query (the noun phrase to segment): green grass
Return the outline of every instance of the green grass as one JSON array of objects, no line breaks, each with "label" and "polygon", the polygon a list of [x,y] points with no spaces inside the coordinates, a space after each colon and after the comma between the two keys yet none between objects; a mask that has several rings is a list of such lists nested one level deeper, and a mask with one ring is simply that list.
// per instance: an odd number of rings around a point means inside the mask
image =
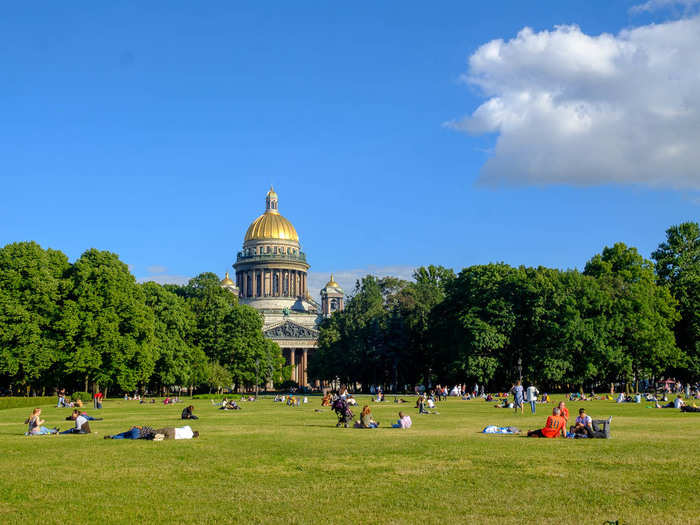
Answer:
[{"label": "green grass", "polygon": [[[182,405],[168,406],[109,400],[99,414],[87,407],[88,412],[106,419],[90,424],[97,434],[29,437],[22,436],[29,409],[19,408],[0,411],[0,523],[221,523],[416,523],[448,525],[466,523],[603,523],[607,520],[623,523],[700,523],[700,415],[603,401],[568,404],[572,415],[583,405],[594,418],[614,415],[611,440],[550,440],[478,434],[486,424],[513,425],[525,430],[541,426],[552,405],[538,407],[538,414],[520,416],[482,401],[451,400],[438,404],[439,415],[419,416],[411,405],[401,405],[415,421],[412,430],[384,429],[395,419],[399,407],[391,402],[371,408],[383,427],[376,430],[335,429],[335,417],[326,409],[318,414],[319,398],[311,398],[312,404],[293,409],[267,399],[243,404],[244,411],[218,411],[207,401],[193,401],[200,419],[191,425],[203,434],[197,441],[104,441],[103,435],[128,429],[130,425],[179,426]],[[70,426],[64,419],[70,410],[46,406],[42,414],[48,425]]]}]

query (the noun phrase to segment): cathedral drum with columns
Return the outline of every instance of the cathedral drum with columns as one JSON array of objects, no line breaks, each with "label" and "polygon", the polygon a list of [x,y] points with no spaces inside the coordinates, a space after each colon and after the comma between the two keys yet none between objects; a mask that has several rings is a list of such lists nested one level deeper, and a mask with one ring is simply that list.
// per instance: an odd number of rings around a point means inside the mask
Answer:
[{"label": "cathedral drum with columns", "polygon": [[309,353],[317,347],[318,324],[323,317],[343,309],[343,291],[333,278],[321,291],[321,306],[309,296],[307,285],[307,273],[309,266],[300,245],[298,235],[293,225],[279,213],[277,195],[271,187],[266,197],[266,210],[249,227],[245,235],[243,247],[233,265],[236,275],[236,282],[231,281],[227,272],[221,286],[239,295],[239,301],[260,311],[264,318],[263,335],[279,344],[287,363],[293,365],[291,378],[301,386],[308,386],[307,368]]}]

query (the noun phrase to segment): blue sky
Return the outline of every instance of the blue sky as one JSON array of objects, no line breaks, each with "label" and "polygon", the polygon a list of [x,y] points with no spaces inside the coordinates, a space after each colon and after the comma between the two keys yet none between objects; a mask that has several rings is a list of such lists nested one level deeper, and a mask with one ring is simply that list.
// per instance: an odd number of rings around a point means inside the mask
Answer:
[{"label": "blue sky", "polygon": [[[649,256],[671,224],[698,219],[700,179],[692,142],[700,136],[696,78],[675,71],[697,70],[695,2],[655,0],[639,7],[639,2],[441,2],[362,2],[348,5],[314,2],[156,2],[7,4],[0,20],[0,244],[29,239],[63,251],[73,260],[89,247],[116,251],[138,277],[177,281],[207,270],[222,274],[231,266],[249,223],[263,211],[265,192],[274,183],[282,212],[297,228],[317,284],[335,270],[345,286],[364,272],[408,274],[413,267],[431,263],[457,268],[489,262],[579,268],[604,246],[622,240]],[[662,53],[670,45],[678,62],[639,66],[639,57]],[[573,111],[581,125],[572,132],[567,111]]]}]

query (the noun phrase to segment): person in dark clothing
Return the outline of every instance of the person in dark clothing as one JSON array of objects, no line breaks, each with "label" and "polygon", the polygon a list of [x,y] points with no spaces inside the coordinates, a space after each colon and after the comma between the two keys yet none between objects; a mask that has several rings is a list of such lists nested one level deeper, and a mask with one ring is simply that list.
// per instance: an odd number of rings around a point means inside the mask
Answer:
[{"label": "person in dark clothing", "polygon": [[199,417],[193,414],[194,407],[191,405],[184,408],[181,415],[181,419],[185,420],[186,419],[190,419],[195,420]]}]

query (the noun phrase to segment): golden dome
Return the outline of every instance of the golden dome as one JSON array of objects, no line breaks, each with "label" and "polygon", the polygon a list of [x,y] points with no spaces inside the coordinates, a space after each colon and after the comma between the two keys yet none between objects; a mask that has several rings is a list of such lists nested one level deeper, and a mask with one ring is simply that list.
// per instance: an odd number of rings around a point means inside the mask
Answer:
[{"label": "golden dome", "polygon": [[227,271],[225,274],[225,278],[219,283],[223,286],[231,285],[235,286],[235,283],[230,279],[229,274]]},{"label": "golden dome", "polygon": [[334,277],[332,273],[330,279],[330,281],[324,286],[327,287],[340,288],[339,284],[338,283],[334,281]]},{"label": "golden dome", "polygon": [[299,240],[297,232],[291,223],[278,212],[269,210],[257,218],[249,227],[245,236],[245,241],[265,239],[277,239],[297,241]]},{"label": "golden dome", "polygon": [[246,233],[244,241],[272,239],[283,240],[299,241],[298,235],[293,225],[285,218],[280,214],[277,208],[277,195],[271,187],[266,197],[266,209],[265,213],[258,217],[249,227]]}]

